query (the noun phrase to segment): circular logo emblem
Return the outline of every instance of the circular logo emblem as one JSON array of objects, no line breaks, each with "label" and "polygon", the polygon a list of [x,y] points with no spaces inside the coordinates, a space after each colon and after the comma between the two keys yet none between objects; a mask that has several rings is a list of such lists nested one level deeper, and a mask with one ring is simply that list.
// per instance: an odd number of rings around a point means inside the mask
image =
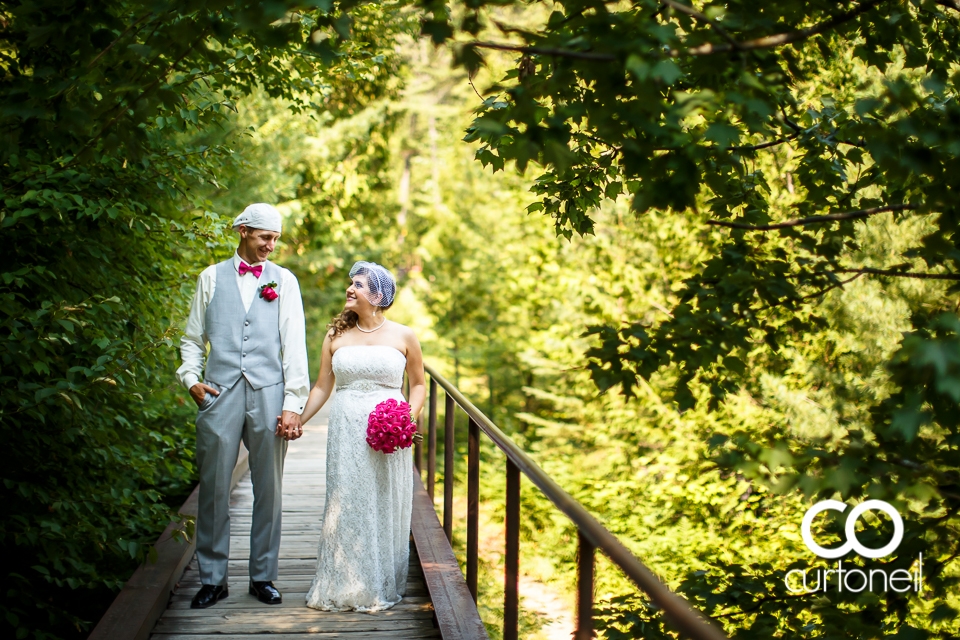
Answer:
[{"label": "circular logo emblem", "polygon": [[[845,527],[846,542],[838,547],[830,549],[819,546],[813,539],[811,532],[812,521],[817,515],[826,510],[833,510],[843,513],[848,505],[835,500],[824,500],[812,506],[804,515],[801,526],[802,539],[808,548],[819,557],[827,559],[838,558],[853,550],[862,557],[874,559],[884,557],[896,550],[902,540],[904,531],[902,518],[892,505],[882,500],[868,500],[853,508],[848,516]],[[873,510],[885,512],[891,519],[894,526],[894,533],[890,542],[879,549],[871,549],[863,546],[856,537],[855,526],[862,513]]]}]

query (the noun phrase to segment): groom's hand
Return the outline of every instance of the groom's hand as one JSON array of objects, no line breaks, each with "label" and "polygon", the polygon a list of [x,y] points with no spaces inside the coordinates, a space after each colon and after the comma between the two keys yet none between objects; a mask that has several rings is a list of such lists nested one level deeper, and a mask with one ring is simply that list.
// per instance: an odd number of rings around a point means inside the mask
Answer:
[{"label": "groom's hand", "polygon": [[294,440],[302,436],[301,415],[291,411],[282,411],[282,416],[278,417],[278,425],[276,435],[284,438],[287,440]]},{"label": "groom's hand", "polygon": [[218,396],[220,392],[216,389],[203,383],[198,382],[189,389],[189,393],[197,405],[200,406],[204,399],[207,393],[212,393],[214,396]]}]

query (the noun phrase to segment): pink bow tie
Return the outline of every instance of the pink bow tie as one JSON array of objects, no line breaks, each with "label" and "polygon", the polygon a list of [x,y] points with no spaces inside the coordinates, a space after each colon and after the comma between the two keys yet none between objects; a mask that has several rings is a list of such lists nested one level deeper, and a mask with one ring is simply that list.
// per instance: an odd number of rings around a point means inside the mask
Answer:
[{"label": "pink bow tie", "polygon": [[253,275],[258,278],[262,275],[263,265],[251,266],[246,263],[241,261],[238,271],[240,276],[242,276],[249,272],[253,274]]}]

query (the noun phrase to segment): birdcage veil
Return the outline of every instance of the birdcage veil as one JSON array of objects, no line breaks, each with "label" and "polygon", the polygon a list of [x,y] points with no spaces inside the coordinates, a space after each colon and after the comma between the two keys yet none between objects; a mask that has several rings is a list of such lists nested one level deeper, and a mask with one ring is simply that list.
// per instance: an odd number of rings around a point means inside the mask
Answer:
[{"label": "birdcage veil", "polygon": [[393,303],[396,292],[396,284],[393,275],[384,267],[376,263],[363,261],[357,261],[350,270],[349,275],[352,279],[355,275],[363,275],[367,277],[368,285],[365,289],[359,291],[372,304],[382,308],[389,307]]}]

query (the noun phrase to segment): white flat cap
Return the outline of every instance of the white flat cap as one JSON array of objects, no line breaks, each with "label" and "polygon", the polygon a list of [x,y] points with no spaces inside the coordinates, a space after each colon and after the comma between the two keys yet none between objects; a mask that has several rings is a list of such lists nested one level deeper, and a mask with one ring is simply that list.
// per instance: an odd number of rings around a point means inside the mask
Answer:
[{"label": "white flat cap", "polygon": [[256,203],[250,205],[240,214],[235,219],[232,226],[235,229],[241,225],[256,229],[261,229],[281,233],[281,228],[282,218],[280,212],[272,205],[265,203]]}]

